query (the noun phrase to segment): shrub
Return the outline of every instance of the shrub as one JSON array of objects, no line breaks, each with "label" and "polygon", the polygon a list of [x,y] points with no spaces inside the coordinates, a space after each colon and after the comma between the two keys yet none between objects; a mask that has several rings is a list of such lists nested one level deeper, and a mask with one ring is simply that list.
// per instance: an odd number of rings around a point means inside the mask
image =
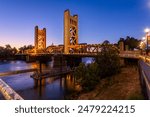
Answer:
[{"label": "shrub", "polygon": [[120,70],[120,60],[119,53],[118,49],[111,44],[107,43],[103,43],[101,47],[101,52],[99,52],[97,57],[96,57],[95,61],[98,65],[99,71],[99,76],[102,78],[104,78],[115,74],[119,72]]},{"label": "shrub", "polygon": [[116,48],[112,45],[107,42],[106,44],[106,42],[102,44],[101,48],[101,52],[99,52],[97,57],[96,57],[94,62],[90,64],[86,65],[84,63],[80,63],[80,65],[76,68],[75,73],[74,72],[75,77],[80,84],[84,90],[84,91],[88,91],[93,89],[98,83],[100,79],[100,78],[104,78],[115,74],[119,72],[120,70],[120,62],[118,49]]},{"label": "shrub", "polygon": [[75,72],[75,76],[77,80],[80,84],[84,90],[84,91],[88,91],[93,89],[95,87],[99,80],[98,75],[99,74],[98,65],[97,63],[93,63],[86,65],[84,63],[80,63],[80,65],[76,68]]}]

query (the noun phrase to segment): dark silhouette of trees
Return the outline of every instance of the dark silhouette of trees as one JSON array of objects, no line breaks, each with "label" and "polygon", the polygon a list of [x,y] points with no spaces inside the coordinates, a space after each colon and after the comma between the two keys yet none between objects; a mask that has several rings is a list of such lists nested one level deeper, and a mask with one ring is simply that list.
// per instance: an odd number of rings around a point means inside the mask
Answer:
[{"label": "dark silhouette of trees", "polygon": [[128,36],[124,39],[125,38],[120,38],[119,42],[118,40],[118,45],[120,41],[124,42],[124,45],[128,45],[129,50],[135,50],[133,49],[138,48],[140,42],[141,41],[133,37]]},{"label": "dark silhouette of trees", "polygon": [[76,78],[77,82],[79,82],[82,87],[84,90],[84,91],[88,91],[93,89],[96,85],[100,79],[99,80],[98,73],[99,75],[98,64],[94,62],[92,63],[87,65],[84,63],[80,63],[80,64],[76,69],[74,74]]},{"label": "dark silhouette of trees", "polygon": [[82,63],[77,67],[74,74],[77,81],[81,84],[82,88],[86,91],[92,90],[99,82],[99,81],[101,78],[105,78],[112,75],[116,74],[120,72],[120,61],[119,52],[116,46],[115,46],[111,44],[107,42],[109,41],[104,41],[104,42],[101,47],[101,52],[98,53],[98,55],[91,64],[85,65],[87,64]]},{"label": "dark silhouette of trees", "polygon": [[[14,47],[13,48],[8,44],[6,45],[5,46],[5,47],[0,46],[0,59],[10,59],[14,57],[17,52],[18,54],[18,50]],[[20,53],[26,51],[24,50],[32,49],[35,47],[31,45],[26,46],[25,44],[24,46],[19,48],[19,51]]]},{"label": "dark silhouette of trees", "polygon": [[111,43],[107,40],[106,40],[102,43],[105,44],[109,44]]},{"label": "dark silhouette of trees", "polygon": [[5,47],[0,46],[0,59],[6,59],[11,58],[17,53],[17,49],[15,47],[13,48],[8,44],[6,45],[5,46]]},{"label": "dark silhouette of trees", "polygon": [[119,52],[118,50],[114,45],[106,43],[103,43],[101,47],[101,52],[99,52],[97,57],[96,57],[95,61],[98,65],[99,70],[99,74],[100,78],[104,78],[115,74],[119,72],[120,70],[120,61]]},{"label": "dark silhouette of trees", "polygon": [[33,49],[35,47],[31,45],[27,45],[29,46],[24,45],[24,46],[19,48],[19,53],[23,53],[27,50],[29,49]]}]

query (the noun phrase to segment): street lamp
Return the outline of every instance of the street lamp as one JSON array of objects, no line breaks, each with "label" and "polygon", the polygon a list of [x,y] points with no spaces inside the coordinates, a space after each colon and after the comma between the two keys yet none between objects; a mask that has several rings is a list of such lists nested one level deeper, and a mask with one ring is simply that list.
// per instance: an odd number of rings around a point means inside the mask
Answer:
[{"label": "street lamp", "polygon": [[139,45],[140,49],[143,50],[144,50],[146,43],[145,44],[146,40],[145,37],[143,37]]},{"label": "street lamp", "polygon": [[147,28],[144,30],[146,34],[146,38],[145,36],[147,44],[146,45],[147,50],[146,51],[147,56],[148,54],[148,35],[150,31],[150,29],[148,28]]},{"label": "street lamp", "polygon": [[143,42],[146,38],[144,37],[142,37]]}]

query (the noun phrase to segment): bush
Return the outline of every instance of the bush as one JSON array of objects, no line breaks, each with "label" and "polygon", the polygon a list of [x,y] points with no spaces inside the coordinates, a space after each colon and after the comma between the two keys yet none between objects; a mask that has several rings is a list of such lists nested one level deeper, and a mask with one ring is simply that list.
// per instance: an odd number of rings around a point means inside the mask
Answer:
[{"label": "bush", "polygon": [[98,74],[99,74],[98,65],[97,63],[93,63],[86,65],[84,63],[80,63],[80,65],[76,68],[75,72],[75,76],[77,80],[80,84],[84,90],[84,91],[88,91],[93,89],[99,81]]},{"label": "bush", "polygon": [[120,70],[120,61],[119,52],[117,48],[112,45],[108,43],[103,43],[101,47],[101,52],[99,52],[97,58],[96,57],[95,61],[98,65],[99,71],[99,76],[102,78],[104,78],[115,74],[119,72]]},{"label": "bush", "polygon": [[86,65],[84,63],[80,63],[80,64],[76,69],[74,74],[76,79],[80,84],[84,90],[84,91],[88,91],[94,89],[95,87],[99,82],[100,78],[104,78],[115,74],[119,72],[120,70],[120,59],[118,49],[116,48],[112,45],[107,42],[102,44],[101,52],[98,53],[98,55],[93,63]]}]

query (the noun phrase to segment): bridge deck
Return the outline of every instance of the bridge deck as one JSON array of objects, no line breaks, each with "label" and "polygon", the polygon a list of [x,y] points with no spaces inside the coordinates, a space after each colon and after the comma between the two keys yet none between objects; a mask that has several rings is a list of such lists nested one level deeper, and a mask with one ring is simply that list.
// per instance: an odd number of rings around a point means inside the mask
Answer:
[{"label": "bridge deck", "polygon": [[[40,57],[40,56],[44,57],[51,56],[68,56],[83,57],[96,57],[98,54],[95,52],[89,52],[87,53],[33,53],[21,54],[17,54],[15,55],[22,56],[20,55],[31,56]],[[141,54],[136,52],[132,51],[134,52],[130,51],[129,52],[127,51],[128,52],[124,51],[126,52],[121,52],[119,55],[120,57],[125,58],[130,58],[139,59],[140,55]]]}]

